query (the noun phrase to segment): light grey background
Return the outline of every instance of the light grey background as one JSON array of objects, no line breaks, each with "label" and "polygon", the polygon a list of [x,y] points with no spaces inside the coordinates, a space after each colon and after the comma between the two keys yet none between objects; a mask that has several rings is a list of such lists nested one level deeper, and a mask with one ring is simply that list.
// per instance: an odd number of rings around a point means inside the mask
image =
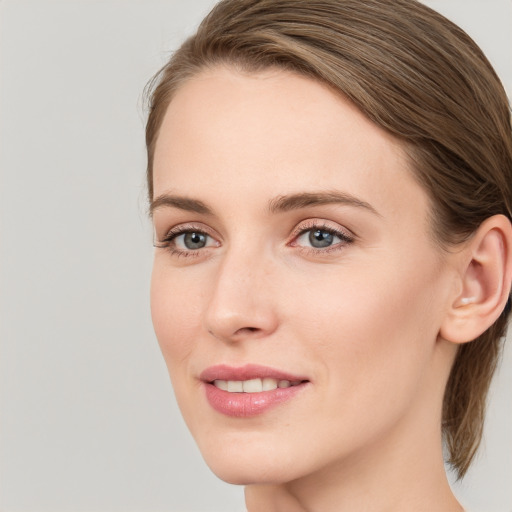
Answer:
[{"label": "light grey background", "polygon": [[[242,489],[222,483],[207,470],[180,417],[150,323],[148,289],[152,250],[151,228],[145,214],[143,119],[140,94],[148,78],[162,65],[171,50],[192,30],[214,1],[101,0],[5,0],[0,3],[0,485],[0,512],[153,512],[244,511]],[[464,482],[456,486],[457,495],[476,512],[512,512],[512,350],[508,347],[502,368],[493,386],[483,451]],[[462,25],[486,51],[511,93],[512,89],[512,0],[431,0],[427,2]]]}]

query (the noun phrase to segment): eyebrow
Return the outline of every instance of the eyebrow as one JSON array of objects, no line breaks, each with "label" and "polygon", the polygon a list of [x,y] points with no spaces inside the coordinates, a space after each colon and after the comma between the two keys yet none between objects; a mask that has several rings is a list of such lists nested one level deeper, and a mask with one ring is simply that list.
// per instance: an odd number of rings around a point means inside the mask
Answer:
[{"label": "eyebrow", "polygon": [[376,215],[381,216],[374,207],[367,202],[347,193],[336,191],[303,193],[280,196],[274,199],[269,202],[269,210],[271,213],[284,212],[318,205],[337,204],[341,204],[365,209]]},{"label": "eyebrow", "polygon": [[204,203],[202,201],[185,197],[167,194],[162,194],[151,202],[149,212],[151,217],[153,215],[154,211],[163,207],[172,207],[186,211],[209,215],[213,214],[212,210]]},{"label": "eyebrow", "polygon": [[[306,192],[288,195],[279,196],[269,201],[268,206],[268,210],[272,213],[277,213],[306,208],[312,206],[332,204],[341,204],[365,209],[376,215],[381,216],[370,204],[350,194],[337,191],[329,191],[327,192]],[[170,207],[201,214],[209,215],[213,215],[213,211],[202,201],[186,197],[168,194],[162,194],[151,202],[149,213],[151,217],[155,210],[165,207]]]}]

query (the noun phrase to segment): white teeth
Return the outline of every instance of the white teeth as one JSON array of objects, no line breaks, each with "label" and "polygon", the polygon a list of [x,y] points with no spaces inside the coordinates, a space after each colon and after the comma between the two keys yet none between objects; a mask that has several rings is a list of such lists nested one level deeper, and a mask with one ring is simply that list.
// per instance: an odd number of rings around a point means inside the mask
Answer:
[{"label": "white teeth", "polygon": [[270,391],[279,388],[286,388],[300,384],[300,381],[295,381],[291,382],[287,380],[279,380],[271,378],[257,378],[244,381],[216,380],[212,383],[219,389],[230,392],[235,392],[256,393],[264,391]]},{"label": "white teeth", "polygon": [[232,392],[243,392],[243,381],[228,381],[227,384],[227,391]]},{"label": "white teeth", "polygon": [[243,381],[243,391],[246,393],[252,393],[259,392],[263,391],[262,380],[258,378],[254,379]]},{"label": "white teeth", "polygon": [[277,388],[277,380],[272,378],[264,378],[263,380],[262,378],[262,383],[263,391],[268,391],[273,390]]},{"label": "white teeth", "polygon": [[214,383],[215,386],[220,389],[226,391],[228,390],[228,385],[227,381],[223,380],[215,380]]}]

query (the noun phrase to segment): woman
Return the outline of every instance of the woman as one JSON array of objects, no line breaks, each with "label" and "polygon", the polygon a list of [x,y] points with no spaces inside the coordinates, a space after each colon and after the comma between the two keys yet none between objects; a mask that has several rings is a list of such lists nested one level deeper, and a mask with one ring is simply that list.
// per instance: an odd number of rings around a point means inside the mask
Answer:
[{"label": "woman", "polygon": [[509,313],[512,272],[512,142],[509,107],[502,86],[484,55],[465,33],[431,9],[410,0],[241,0],[226,0],[219,3],[156,78],[151,93],[147,132],[149,196],[156,240],[151,302],[154,327],[185,419],[208,465],[221,479],[246,486],[247,511],[462,511],[449,487],[443,465],[443,438],[450,463],[462,478],[473,459],[481,437],[485,398],[496,364]]}]

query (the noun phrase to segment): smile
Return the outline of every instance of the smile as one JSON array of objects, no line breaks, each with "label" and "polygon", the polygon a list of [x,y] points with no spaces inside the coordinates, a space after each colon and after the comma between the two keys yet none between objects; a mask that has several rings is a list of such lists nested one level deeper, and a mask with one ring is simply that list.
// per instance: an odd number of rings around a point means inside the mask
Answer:
[{"label": "smile", "polygon": [[241,367],[232,367],[224,365],[218,365],[206,369],[201,375],[207,401],[212,408],[223,415],[238,418],[247,418],[262,414],[272,408],[290,401],[304,390],[311,384],[308,379],[267,367],[256,365],[248,365]]},{"label": "smile", "polygon": [[235,380],[214,380],[213,385],[219,389],[225,391],[232,393],[256,393],[275,390],[279,388],[283,389],[298,385],[303,381],[298,381],[280,380],[266,377],[268,378],[256,378],[243,381]]}]

